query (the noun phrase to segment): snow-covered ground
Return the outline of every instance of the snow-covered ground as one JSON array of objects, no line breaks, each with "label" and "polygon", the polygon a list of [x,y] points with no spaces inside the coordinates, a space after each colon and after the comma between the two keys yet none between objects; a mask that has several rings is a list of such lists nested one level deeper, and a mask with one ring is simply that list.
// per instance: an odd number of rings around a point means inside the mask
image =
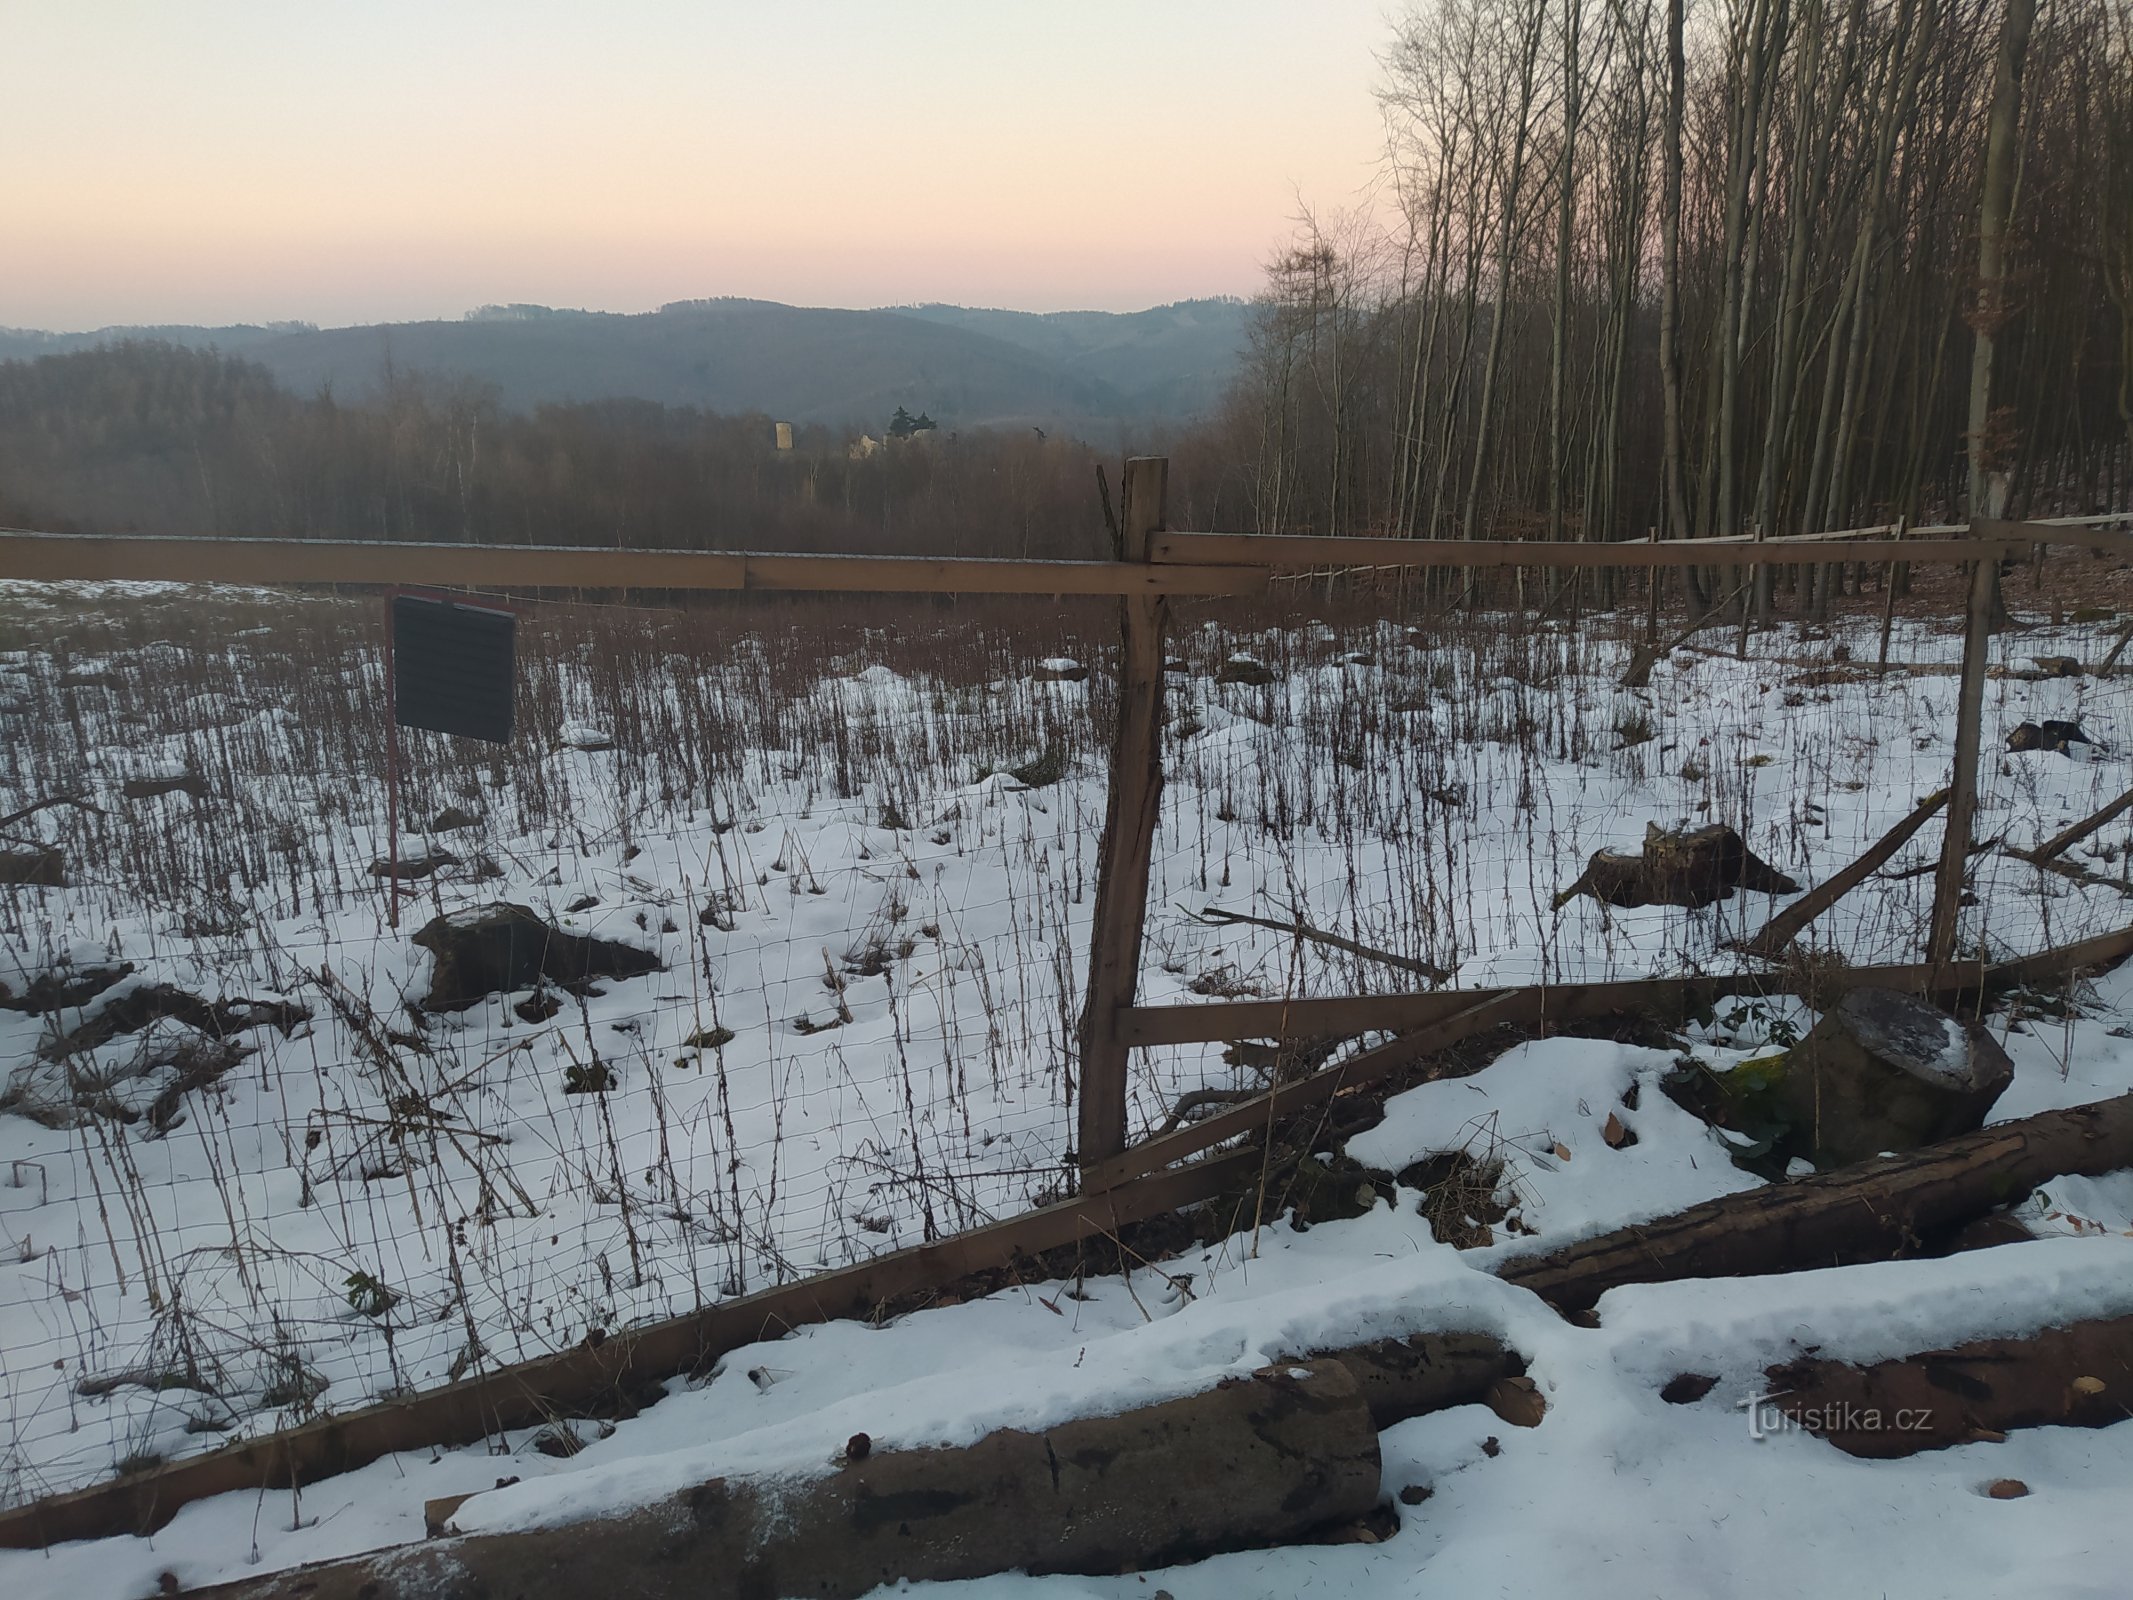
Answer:
[{"label": "snow-covered ground", "polygon": [[[252,1053],[162,1117],[0,1114],[0,1318],[9,1492],[20,1499],[514,1359],[1015,1211],[1058,1191],[1072,1142],[1071,1053],[1101,817],[1103,656],[1073,682],[1050,635],[998,648],[981,674],[861,645],[775,670],[760,639],[618,645],[622,625],[531,652],[521,747],[496,760],[411,740],[408,846],[458,855],[388,931],[368,864],[384,850],[374,657],[341,606],[287,606],[244,627],[183,631],[184,593],[122,597],[149,618],[95,632],[79,619],[120,596],[13,597],[0,705],[41,730],[0,765],[0,813],[54,792],[88,795],[107,816],[55,809],[19,826],[71,851],[76,887],[6,892],[0,982],[120,959],[136,969],[82,1015],[161,983],[207,998],[295,1001],[311,1020],[242,1034]],[[1033,1288],[871,1329],[835,1324],[741,1353],[563,1462],[528,1441],[382,1461],[303,1493],[196,1504],[155,1538],[0,1558],[0,1574],[35,1593],[151,1594],[163,1570],[195,1584],[419,1536],[422,1500],[522,1478],[460,1519],[493,1527],[595,1508],[716,1471],[815,1471],[858,1428],[885,1445],[961,1438],[1180,1393],[1295,1350],[1428,1327],[1493,1330],[1528,1355],[1552,1412],[1515,1437],[1478,1409],[1418,1419],[1385,1435],[1388,1486],[1433,1489],[1388,1544],[1233,1556],[1157,1579],[1044,1581],[1060,1594],[1268,1592],[1968,1593],[2016,1548],[2038,1593],[2099,1593],[2129,1547],[2100,1505],[2133,1484],[2133,1440],[2053,1429],[1900,1463],[1857,1463],[1810,1437],[1752,1439],[1735,1402],[1797,1344],[1861,1358],[2133,1305],[2133,1196],[2111,1182],[2046,1186],[2058,1239],[2010,1251],[1751,1282],[1616,1291],[1582,1330],[1483,1272],[1495,1252],[1437,1245],[1405,1193],[1363,1218],[1294,1233],[1285,1221],[1075,1303]],[[1458,986],[1720,970],[1772,903],[1746,895],[1699,913],[1550,905],[1595,848],[1639,845],[1647,821],[1724,820],[1804,882],[1825,877],[1946,779],[1956,679],[1829,670],[1833,644],[1872,658],[1871,624],[1812,641],[1758,633],[1745,659],[1681,652],[1642,691],[1616,688],[1626,649],[1564,630],[1481,629],[1411,645],[1400,627],[1299,625],[1266,632],[1182,626],[1142,998],[1155,1003],[1409,987],[1413,974],[1191,914],[1205,905],[1309,922],[1452,970]],[[1709,1132],[1652,1089],[1669,1053],[1557,1039],[1400,1099],[1350,1153],[1388,1168],[1486,1132],[1511,1147],[1531,1249],[1747,1185]],[[1988,688],[1982,836],[2027,844],[2128,786],[2123,691],[2095,680],[1999,678]],[[499,899],[659,955],[664,969],[526,1021],[522,993],[421,1021],[430,958],[407,939],[431,915]],[[2109,979],[2085,1018],[2024,1024],[2003,1117],[2133,1088],[2133,986]],[[1965,942],[2015,954],[2121,925],[2125,895],[1984,854]],[[120,1035],[54,1078],[46,1017],[3,1011],[0,1052],[31,1099],[85,1084],[136,1111],[177,1080],[182,1024]],[[1814,931],[1856,963],[1915,956],[1928,902],[1934,829]],[[1211,1046],[1149,1052],[1136,1066],[1132,1118],[1150,1127],[1183,1089],[1254,1081]],[[2079,719],[2097,748],[2001,756],[2004,729],[2043,717]],[[2100,653],[2093,630],[2006,639],[2004,657]],[[1662,1405],[1656,1385],[1683,1368],[1725,1375],[1701,1406]],[[1898,660],[1952,662],[1956,640],[1906,623]],[[190,774],[207,792],[125,801],[125,780]],[[1609,1149],[1598,1129],[1636,1080],[1635,1144]],[[2101,878],[2123,877],[2123,823],[2079,853]],[[1213,681],[1238,650],[1276,669],[1267,686]],[[483,821],[430,837],[419,825],[449,802]],[[2001,1475],[2039,1491],[2009,1504],[1976,1493]],[[1755,1044],[1722,1028],[1704,1053]]]},{"label": "snow-covered ground", "polygon": [[[1124,1279],[1030,1285],[878,1327],[834,1322],[730,1353],[707,1378],[669,1383],[667,1399],[611,1430],[581,1422],[585,1450],[565,1461],[534,1452],[524,1430],[490,1447],[398,1456],[292,1495],[233,1495],[189,1507],[156,1537],[0,1556],[0,1576],[22,1594],[149,1596],[165,1571],[190,1585],[420,1538],[425,1499],[484,1490],[454,1520],[467,1532],[576,1520],[725,1473],[820,1474],[857,1430],[883,1447],[966,1443],[999,1426],[1033,1427],[1181,1395],[1290,1354],[1432,1329],[1492,1332],[1526,1355],[1549,1409],[1538,1428],[1514,1429],[1478,1405],[1402,1422],[1381,1436],[1387,1496],[1427,1489],[1386,1543],[1246,1552],[1167,1571],[1108,1578],[1000,1578],[924,1589],[944,1594],[1224,1600],[1239,1594],[1383,1597],[1446,1594],[1966,1596],[2020,1591],[2039,1598],[2120,1595],[2133,1540],[2121,1511],[2133,1479],[2133,1429],[2040,1429],[1899,1461],[1860,1461],[1807,1434],[1751,1428],[1744,1403],[1764,1389],[1763,1368],[1805,1350],[1860,1362],[2092,1316],[2133,1314],[2133,1188],[2125,1177],[2045,1185],[2062,1218],[2078,1193],[2084,1227],[2017,1248],[1755,1279],[1623,1288],[1601,1300],[1599,1328],[1578,1328],[1485,1270],[1510,1246],[1461,1251],[1433,1240],[1411,1190],[1397,1189],[1366,1216],[1297,1231],[1285,1220]],[[1509,1146],[1537,1246],[1742,1187],[1717,1138],[1655,1089],[1669,1054],[1604,1042],[1557,1040],[1517,1048],[1474,1077],[1410,1090],[1350,1149],[1397,1166],[1493,1118]],[[2017,1075],[2008,1112],[2083,1101],[2133,1085],[2133,1047],[2112,1031],[2133,1009],[2133,973],[2106,978],[2069,1034],[2010,1034]],[[1720,1378],[1700,1403],[1668,1405],[1658,1390],[1681,1371]],[[1987,1499],[1985,1485],[2012,1476],[2033,1491],[2019,1502]],[[1639,1136],[1616,1150],[1599,1133],[1611,1110]]]}]

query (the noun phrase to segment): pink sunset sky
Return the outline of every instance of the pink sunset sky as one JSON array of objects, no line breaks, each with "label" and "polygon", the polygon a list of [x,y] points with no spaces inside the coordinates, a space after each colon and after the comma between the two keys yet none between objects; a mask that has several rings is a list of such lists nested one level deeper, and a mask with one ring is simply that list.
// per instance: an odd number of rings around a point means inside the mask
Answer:
[{"label": "pink sunset sky", "polygon": [[1383,0],[1193,0],[1189,3],[610,3],[257,3],[19,0],[0,9],[9,91],[9,153],[0,170],[8,265],[0,277],[0,324],[42,328],[305,319],[327,324],[449,316],[483,303],[524,301],[630,312],[693,296],[742,295],[806,304],[870,306],[928,300],[1032,309],[1129,309],[1191,296],[1252,293],[1300,198],[1322,212],[1364,204],[1381,142],[1374,55],[1390,33]]}]

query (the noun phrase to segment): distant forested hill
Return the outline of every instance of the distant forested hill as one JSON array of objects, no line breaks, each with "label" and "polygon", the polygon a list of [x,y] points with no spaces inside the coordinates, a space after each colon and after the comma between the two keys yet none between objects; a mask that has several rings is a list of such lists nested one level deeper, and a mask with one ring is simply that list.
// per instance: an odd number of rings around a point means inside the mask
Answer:
[{"label": "distant forested hill", "polygon": [[329,386],[346,399],[378,391],[388,370],[491,384],[507,409],[622,398],[878,430],[898,405],[928,413],[947,428],[1026,425],[1091,432],[1118,424],[1185,423],[1210,413],[1236,369],[1249,308],[1234,300],[1189,301],[1137,313],[1072,312],[1043,315],[934,305],[868,311],[798,308],[772,302],[728,299],[683,302],[637,316],[512,306],[488,308],[460,320],[321,329],[308,325],[119,328],[67,335],[0,329],[0,359],[30,358],[127,340],[155,340],[243,356],[301,395]]}]

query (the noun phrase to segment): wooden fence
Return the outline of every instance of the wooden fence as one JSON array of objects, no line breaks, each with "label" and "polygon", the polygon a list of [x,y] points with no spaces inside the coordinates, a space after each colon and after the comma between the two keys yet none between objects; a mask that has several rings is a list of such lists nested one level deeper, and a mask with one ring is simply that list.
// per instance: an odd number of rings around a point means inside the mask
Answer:
[{"label": "wooden fence", "polygon": [[[147,580],[252,585],[423,585],[534,592],[559,589],[1121,596],[1123,614],[1118,699],[1084,1014],[1077,1149],[1081,1194],[1063,1203],[412,1396],[338,1415],[0,1513],[0,1544],[19,1547],[156,1529],[189,1502],[221,1492],[295,1487],[403,1450],[452,1444],[574,1413],[804,1323],[870,1313],[891,1299],[1120,1228],[1245,1184],[1260,1158],[1249,1150],[1188,1162],[1213,1146],[1372,1083],[1461,1040],[1509,1023],[1531,1028],[1623,1012],[1677,1016],[1728,994],[1776,992],[1784,983],[1776,974],[1143,1007],[1136,999],[1160,794],[1164,632],[1169,597],[1259,595],[1278,574],[1331,569],[1665,569],[1895,562],[1972,564],[1955,769],[1926,962],[1855,970],[1853,980],[1950,998],[2006,983],[2054,980],[2133,955],[2133,928],[1994,967],[1955,958],[1955,921],[1975,799],[1992,564],[2044,544],[2133,554],[2133,539],[2103,518],[2053,522],[1980,521],[1965,528],[1870,528],[1823,535],[1602,543],[1259,536],[1169,531],[1165,515],[1166,461],[1140,457],[1127,462],[1114,560],[1054,561],[0,533],[0,581]],[[1190,1042],[1348,1037],[1377,1030],[1398,1034],[1391,1042],[1130,1148],[1126,1120],[1128,1059],[1135,1048]]]}]

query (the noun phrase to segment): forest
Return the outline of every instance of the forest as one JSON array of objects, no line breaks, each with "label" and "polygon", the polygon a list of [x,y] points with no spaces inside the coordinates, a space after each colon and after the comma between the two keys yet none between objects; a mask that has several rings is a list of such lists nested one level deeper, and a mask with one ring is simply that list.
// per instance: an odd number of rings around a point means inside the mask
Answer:
[{"label": "forest", "polygon": [[1269,261],[1236,377],[1215,413],[1100,441],[944,424],[855,452],[856,430],[804,424],[781,452],[771,419],[624,399],[513,410],[475,381],[402,370],[358,397],[284,392],[264,370],[227,355],[142,342],[0,364],[0,521],[45,529],[1077,557],[1104,548],[1096,462],[1122,445],[1170,455],[1172,524],[1234,531],[1572,539],[1792,532],[1999,511],[2018,516],[2124,508],[2133,498],[2133,6],[2126,0],[1665,0],[1426,0],[1395,23],[1378,65],[1386,145],[1373,195],[1349,209],[1303,212]]}]

